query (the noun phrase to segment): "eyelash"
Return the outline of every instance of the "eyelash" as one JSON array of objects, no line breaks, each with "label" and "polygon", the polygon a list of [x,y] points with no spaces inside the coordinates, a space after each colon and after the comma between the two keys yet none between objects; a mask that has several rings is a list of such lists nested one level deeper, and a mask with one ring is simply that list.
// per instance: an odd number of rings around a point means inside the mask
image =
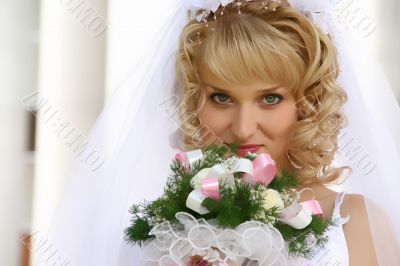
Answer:
[{"label": "eyelash", "polygon": [[[276,103],[272,104],[265,103],[267,104],[265,105],[272,106],[279,104],[283,99],[283,97],[281,95],[277,94],[268,94],[264,96],[263,99],[267,98],[265,97],[273,96],[279,99],[280,100]],[[226,105],[226,103],[221,103],[215,100],[214,97],[218,95],[222,95],[228,97],[228,98],[230,97],[225,94],[221,93],[212,93],[209,97],[213,102],[219,105]]]}]

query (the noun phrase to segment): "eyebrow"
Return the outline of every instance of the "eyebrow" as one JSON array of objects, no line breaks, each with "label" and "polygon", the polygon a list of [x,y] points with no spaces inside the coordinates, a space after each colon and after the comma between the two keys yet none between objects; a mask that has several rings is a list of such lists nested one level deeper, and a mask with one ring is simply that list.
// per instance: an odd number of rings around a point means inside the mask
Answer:
[{"label": "eyebrow", "polygon": [[[264,89],[257,91],[257,93],[262,94],[276,91],[282,87],[283,86],[275,86],[277,87],[273,87],[265,89]],[[209,87],[210,87],[215,90],[221,92],[228,93],[228,94],[232,92],[223,89],[209,84],[204,84]]]}]

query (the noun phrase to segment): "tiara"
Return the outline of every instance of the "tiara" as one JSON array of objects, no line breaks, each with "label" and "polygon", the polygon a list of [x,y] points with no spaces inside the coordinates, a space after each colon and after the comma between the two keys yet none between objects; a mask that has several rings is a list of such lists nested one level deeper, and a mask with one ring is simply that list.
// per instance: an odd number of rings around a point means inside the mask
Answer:
[{"label": "tiara", "polygon": [[[270,10],[275,11],[284,4],[287,4],[291,7],[296,9],[307,17],[327,35],[331,30],[330,20],[332,20],[332,16],[336,0],[285,0],[287,1],[279,0],[188,0],[189,16],[190,21],[196,20],[199,23],[205,23],[206,27],[208,27],[208,18],[212,15],[213,19],[217,21],[217,16],[223,16],[225,7],[230,6],[236,7],[238,14],[241,14],[241,7],[243,3],[254,2],[259,2],[265,10]],[[222,6],[222,10],[217,14],[217,11]]]}]

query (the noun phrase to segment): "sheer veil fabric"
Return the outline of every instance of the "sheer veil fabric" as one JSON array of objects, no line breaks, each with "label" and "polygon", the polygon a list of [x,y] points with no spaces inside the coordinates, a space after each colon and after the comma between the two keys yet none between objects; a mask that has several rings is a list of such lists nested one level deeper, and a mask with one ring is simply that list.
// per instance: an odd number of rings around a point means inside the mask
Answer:
[{"label": "sheer veil fabric", "polygon": [[[121,266],[132,265],[145,265],[140,259],[140,248],[125,243],[123,231],[130,223],[129,207],[134,203],[154,199],[161,195],[167,177],[170,172],[169,165],[176,152],[183,148],[183,131],[179,129],[179,114],[177,110],[182,92],[175,84],[175,59],[180,31],[187,22],[187,5],[184,0],[170,0],[158,5],[163,15],[157,19],[157,32],[147,39],[140,39],[148,44],[145,54],[134,65],[133,70],[114,93],[103,110],[92,129],[87,141],[99,151],[104,159],[104,164],[94,172],[81,162],[75,163],[47,237],[49,241],[71,265]],[[400,111],[389,85],[378,65],[363,52],[353,34],[337,24],[338,29],[334,37],[340,56],[341,73],[338,81],[347,92],[350,99],[344,108],[349,122],[340,139],[340,148],[335,163],[353,167],[353,173],[344,184],[333,188],[340,190],[344,189],[349,193],[359,193],[366,196],[371,229],[381,265],[395,265],[400,263],[398,242],[400,238],[400,208],[395,207],[400,198],[395,189],[400,187],[400,158],[399,153]],[[47,265],[45,261],[39,259],[36,265]],[[349,147],[350,138],[355,146]]]},{"label": "sheer veil fabric", "polygon": [[341,71],[338,81],[346,91],[349,99],[343,108],[348,120],[348,126],[341,133],[339,137],[339,150],[337,154],[335,163],[339,165],[349,165],[353,171],[343,184],[331,188],[335,190],[344,190],[350,193],[363,194],[365,197],[369,220],[377,254],[380,265],[396,265],[400,263],[399,247],[400,229],[398,225],[400,218],[400,211],[390,207],[400,199],[393,188],[400,185],[400,169],[399,142],[398,135],[400,111],[391,88],[378,63],[368,56],[367,50],[363,50],[363,40],[347,32],[343,32],[340,36],[341,40],[336,44],[339,50]]}]

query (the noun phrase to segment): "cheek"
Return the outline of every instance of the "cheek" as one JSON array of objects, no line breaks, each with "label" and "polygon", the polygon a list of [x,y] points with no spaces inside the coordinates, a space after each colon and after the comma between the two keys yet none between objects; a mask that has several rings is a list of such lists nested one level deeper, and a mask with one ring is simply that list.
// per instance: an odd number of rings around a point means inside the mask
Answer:
[{"label": "cheek", "polygon": [[223,132],[227,130],[225,129],[228,127],[231,115],[230,114],[227,110],[223,110],[217,109],[210,104],[206,103],[199,113],[199,117],[201,121],[202,125],[208,126],[210,130],[211,130],[218,135]]},{"label": "cheek", "polygon": [[274,140],[280,140],[285,142],[289,142],[288,141],[290,137],[293,132],[293,127],[297,120],[297,112],[294,106],[291,102],[287,102],[279,108],[275,110],[266,113],[262,122],[262,127],[264,131],[268,133]]},{"label": "cheek", "polygon": [[287,150],[291,137],[293,133],[293,128],[297,120],[297,111],[292,106],[288,104],[272,112],[265,114],[267,116],[262,125],[263,131],[268,137],[267,146],[267,150],[275,160],[277,160],[280,164],[285,161]]}]

